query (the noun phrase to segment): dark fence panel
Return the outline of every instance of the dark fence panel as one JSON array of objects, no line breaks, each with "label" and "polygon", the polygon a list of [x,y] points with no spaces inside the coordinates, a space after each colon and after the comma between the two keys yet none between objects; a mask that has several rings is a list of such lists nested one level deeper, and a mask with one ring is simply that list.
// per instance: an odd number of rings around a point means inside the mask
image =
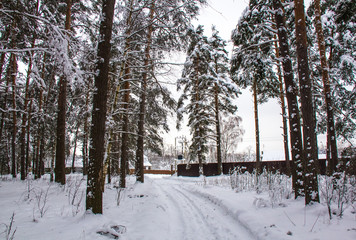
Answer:
[{"label": "dark fence panel", "polygon": [[187,164],[179,164],[177,167],[178,172],[178,176],[184,176],[195,177],[199,177],[199,164],[189,164],[187,167]]},{"label": "dark fence panel", "polygon": [[205,176],[217,176],[218,174],[218,164],[216,163],[210,163],[206,164],[203,164],[203,172]]},{"label": "dark fence panel", "polygon": [[[257,162],[229,162],[227,163],[222,163],[222,168],[223,174],[228,174],[238,168],[242,173],[247,171],[251,174],[254,170]],[[262,161],[261,164],[262,169],[266,169],[269,173],[270,172],[276,173],[274,172],[286,173],[286,161]],[[189,168],[187,169],[185,164],[180,164],[177,166],[178,170],[178,176],[189,176],[194,177],[199,176],[199,164],[189,164]],[[207,164],[203,164],[203,176],[217,176],[217,163],[209,163]],[[321,159],[317,162],[319,162],[319,168],[320,174],[326,174],[326,159]]]}]

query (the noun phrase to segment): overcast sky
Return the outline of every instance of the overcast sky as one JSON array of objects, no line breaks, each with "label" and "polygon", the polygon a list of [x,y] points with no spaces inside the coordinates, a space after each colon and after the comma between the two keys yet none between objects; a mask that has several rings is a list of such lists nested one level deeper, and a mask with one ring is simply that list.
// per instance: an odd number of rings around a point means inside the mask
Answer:
[{"label": "overcast sky", "polygon": [[[227,49],[231,54],[232,46],[230,40],[231,32],[236,26],[243,11],[248,5],[249,0],[208,0],[208,6],[201,9],[198,19],[194,21],[194,25],[204,25],[205,35],[209,37],[211,33],[211,26],[215,25],[220,34],[221,37],[229,42]],[[261,149],[264,153],[264,159],[273,159],[284,158],[283,147],[281,108],[277,101],[272,99],[270,101],[259,106],[259,119],[260,129]],[[255,151],[255,131],[253,105],[253,100],[251,91],[249,90],[243,90],[243,94],[237,99],[238,110],[237,114],[243,118],[242,125],[245,131],[243,142],[239,144],[235,152],[244,152],[250,147]],[[179,132],[173,129],[169,134],[165,136],[165,143],[174,145],[174,138],[183,135],[187,135],[187,128]],[[310,0],[306,0],[306,5]]]}]

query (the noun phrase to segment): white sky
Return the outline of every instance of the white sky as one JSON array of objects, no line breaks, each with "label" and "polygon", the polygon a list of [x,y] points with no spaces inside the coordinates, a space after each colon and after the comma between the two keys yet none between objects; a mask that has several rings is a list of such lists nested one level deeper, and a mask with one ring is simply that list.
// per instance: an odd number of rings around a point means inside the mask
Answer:
[{"label": "white sky", "polygon": [[[243,11],[248,5],[249,0],[208,0],[208,6],[202,9],[200,15],[196,21],[194,21],[194,25],[204,25],[205,35],[209,37],[211,33],[211,26],[215,25],[221,37],[230,42],[231,32],[236,26]],[[281,108],[277,101],[272,99],[272,100],[259,106],[259,121],[260,131],[261,149],[264,153],[264,159],[284,159],[283,145]],[[237,99],[238,110],[237,114],[243,118],[242,125],[245,131],[243,142],[239,144],[235,152],[244,152],[250,147],[255,151],[255,131],[252,93],[248,90],[243,90],[243,94]],[[173,125],[170,133],[165,136],[165,144],[170,144],[174,145],[174,138],[184,135],[188,135],[190,131],[186,128],[178,132],[175,129],[175,120],[171,120]],[[231,41],[226,49],[231,53],[232,47]],[[308,4],[310,0],[306,0],[305,3]],[[185,56],[184,56],[182,61],[184,61]],[[175,77],[181,77],[179,75]]]}]

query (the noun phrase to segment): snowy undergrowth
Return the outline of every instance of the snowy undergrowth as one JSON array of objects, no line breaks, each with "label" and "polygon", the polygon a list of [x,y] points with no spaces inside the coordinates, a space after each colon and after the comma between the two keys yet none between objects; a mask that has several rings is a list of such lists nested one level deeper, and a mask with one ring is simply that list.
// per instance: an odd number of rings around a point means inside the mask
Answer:
[{"label": "snowy undergrowth", "polygon": [[[135,177],[127,177],[127,188],[123,189],[118,188],[118,178],[113,178],[111,184],[106,184],[103,200],[103,215],[94,215],[85,211],[85,202],[86,180],[79,174],[67,174],[67,184],[63,186],[49,182],[49,175],[36,180],[31,177],[24,181],[6,176],[0,178],[0,239],[100,239],[125,239],[129,240],[142,239],[182,239],[182,231],[191,229],[191,235],[185,239],[211,239],[209,234],[201,235],[194,235],[194,228],[188,226],[193,223],[198,226],[204,219],[216,219],[215,213],[222,212],[225,217],[221,219],[223,227],[231,221],[236,221],[258,239],[338,239],[341,235],[343,239],[356,239],[355,186],[356,178],[342,175],[333,177],[319,176],[321,203],[305,207],[303,198],[293,199],[291,189],[291,179],[284,175],[264,172],[257,180],[255,174],[237,172],[227,176],[190,178],[186,177],[154,176],[146,176],[145,184],[135,183]],[[188,205],[189,199],[198,202]],[[201,209],[211,209],[208,214]],[[217,223],[216,232],[222,227]],[[212,215],[207,218],[206,214]]]},{"label": "snowy undergrowth", "polygon": [[[259,211],[263,211],[263,218],[268,218],[268,214],[272,214],[270,220],[262,221],[265,225],[265,229],[281,228],[278,218],[274,223],[274,219],[277,215],[286,222],[285,226],[290,225],[287,229],[286,235],[311,233],[317,233],[317,236],[323,236],[327,239],[336,239],[338,235],[345,236],[347,231],[351,236],[356,237],[356,177],[338,173],[332,177],[319,175],[319,187],[320,203],[309,206],[304,206],[304,198],[294,199],[292,189],[292,178],[279,173],[269,173],[265,170],[258,178],[255,173],[242,172],[239,168],[228,176],[208,177],[201,177],[200,182],[196,185],[202,185],[209,189],[210,187],[231,188],[241,196],[245,196],[250,195],[250,200],[253,199],[252,205]],[[208,190],[199,194],[220,205],[224,203],[210,195]],[[232,209],[234,205],[231,203],[223,207]],[[344,233],[338,229],[337,225],[343,225]],[[334,229],[339,234],[330,234],[330,229]],[[234,204],[239,204],[237,199]],[[244,206],[248,203],[243,202]]]},{"label": "snowy undergrowth", "polygon": [[[243,172],[241,169],[237,169],[228,176],[210,177],[201,177],[201,180],[196,184],[206,186],[216,186],[233,189],[236,192],[256,192],[257,197],[255,199],[254,204],[257,207],[272,207],[272,208],[280,206],[284,207],[286,200],[293,198],[292,183],[291,177],[283,174],[264,171],[257,177],[256,173]],[[320,203],[326,207],[328,211],[330,220],[335,216],[341,218],[345,210],[350,210],[352,214],[356,214],[356,177],[347,175],[343,173],[337,173],[332,176],[319,175],[319,187]],[[268,194],[268,198],[263,198],[262,194]]]},{"label": "snowy undergrowth", "polygon": [[[117,232],[122,233],[125,227],[110,219],[104,216],[89,214],[85,209],[86,179],[80,174],[69,174],[66,178],[66,184],[63,186],[57,183],[50,182],[49,175],[45,175],[40,179],[34,179],[31,174],[24,182],[18,179],[12,179],[11,176],[2,176],[0,182],[0,204],[1,208],[0,221],[0,239],[59,239],[55,236],[61,236],[62,239],[107,239],[106,232]],[[116,195],[116,190],[111,187],[111,185],[107,185],[106,188],[105,198],[111,201]],[[104,206],[108,205],[106,202]]]}]

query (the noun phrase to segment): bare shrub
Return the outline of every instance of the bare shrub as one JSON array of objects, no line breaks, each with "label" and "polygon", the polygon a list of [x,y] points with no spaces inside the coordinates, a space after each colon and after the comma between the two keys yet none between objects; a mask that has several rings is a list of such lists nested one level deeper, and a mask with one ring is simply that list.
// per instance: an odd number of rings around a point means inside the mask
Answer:
[{"label": "bare shrub", "polygon": [[48,209],[48,203],[49,191],[52,185],[49,183],[46,189],[40,188],[35,188],[33,191],[35,198],[35,205],[33,211],[33,221],[37,222],[35,215],[36,210],[37,210],[41,218],[44,216]]},{"label": "bare shrub", "polygon": [[5,233],[5,239],[8,240],[13,240],[17,229],[17,226],[14,230],[13,228],[14,220],[15,213],[13,213],[10,219],[10,223],[8,224],[3,223],[2,225],[6,226],[5,227],[5,229],[3,233]]}]

